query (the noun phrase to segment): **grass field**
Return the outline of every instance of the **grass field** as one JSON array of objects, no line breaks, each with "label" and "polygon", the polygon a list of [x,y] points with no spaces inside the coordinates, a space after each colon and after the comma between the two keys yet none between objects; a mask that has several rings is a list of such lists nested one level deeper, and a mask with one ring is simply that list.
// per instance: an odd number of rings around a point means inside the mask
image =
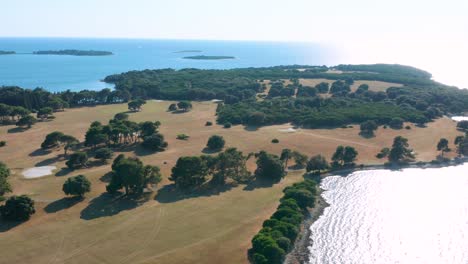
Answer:
[{"label": "grass field", "polygon": [[[165,112],[170,102],[148,101],[141,112],[130,114],[130,119],[135,121],[158,120],[162,122],[161,130],[169,144],[169,148],[164,152],[148,154],[129,147],[124,153],[139,156],[144,162],[160,166],[164,178],[159,190],[143,201],[115,200],[104,194],[106,184],[103,175],[111,169],[109,165],[97,166],[68,173],[62,169],[65,161],[61,157],[63,150],[44,153],[38,149],[47,133],[56,130],[72,135],[82,140],[90,122],[97,120],[105,123],[117,113],[126,111],[126,105],[111,105],[73,109],[56,114],[57,118],[50,122],[39,123],[29,130],[20,133],[12,126],[0,127],[0,138],[7,141],[7,146],[0,149],[0,160],[6,163],[13,171],[11,179],[15,194],[28,194],[35,199],[37,212],[30,221],[16,226],[0,223],[0,233],[1,263],[247,263],[246,253],[252,237],[260,228],[262,223],[275,210],[284,187],[302,179],[303,171],[291,171],[281,183],[271,186],[245,185],[234,186],[203,193],[184,196],[168,188],[170,171],[178,157],[186,155],[200,155],[209,137],[215,133],[224,136],[228,146],[236,147],[247,153],[263,149],[278,154],[284,148],[290,148],[310,155],[322,153],[329,158],[338,144],[354,146],[359,152],[359,163],[382,163],[374,157],[382,147],[391,145],[394,136],[401,135],[407,137],[418,155],[418,159],[427,161],[435,158],[437,141],[444,136],[452,142],[456,135],[455,122],[445,117],[429,124],[427,128],[414,127],[410,130],[396,130],[379,128],[375,138],[366,139],[359,136],[359,125],[345,129],[299,129],[293,133],[284,133],[281,129],[290,128],[287,124],[256,129],[237,126],[227,130],[218,125],[205,127],[206,121],[215,121],[215,104],[211,102],[196,102],[191,112],[180,114]],[[61,187],[67,177],[84,174],[93,182],[92,190],[84,201],[75,203],[65,199]],[[37,179],[26,180],[20,175],[24,169],[45,165],[57,165],[56,174]],[[189,135],[190,139],[186,141],[176,139],[176,135],[182,133]],[[279,138],[279,144],[271,144],[272,138]]]}]

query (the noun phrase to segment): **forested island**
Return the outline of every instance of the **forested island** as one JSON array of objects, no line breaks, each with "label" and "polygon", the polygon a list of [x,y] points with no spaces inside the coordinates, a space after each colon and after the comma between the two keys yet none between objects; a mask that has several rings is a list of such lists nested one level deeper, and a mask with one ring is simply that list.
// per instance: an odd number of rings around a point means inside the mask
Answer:
[{"label": "forested island", "polygon": [[200,55],[198,56],[191,56],[183,57],[184,59],[201,60],[218,60],[231,59],[235,59],[235,57],[231,56],[212,56]]},{"label": "forested island", "polygon": [[17,53],[14,51],[4,51],[0,50],[0,55],[12,55]]},{"label": "forested island", "polygon": [[108,51],[82,50],[68,49],[66,50],[53,50],[37,51],[33,52],[33,54],[38,55],[63,55],[82,56],[104,56],[113,55],[113,53]]}]

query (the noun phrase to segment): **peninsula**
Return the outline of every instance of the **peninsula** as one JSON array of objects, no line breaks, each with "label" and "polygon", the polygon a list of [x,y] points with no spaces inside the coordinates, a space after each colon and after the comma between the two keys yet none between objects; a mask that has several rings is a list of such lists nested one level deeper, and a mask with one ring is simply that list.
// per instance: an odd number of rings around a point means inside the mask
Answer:
[{"label": "peninsula", "polygon": [[231,56],[213,56],[199,55],[197,56],[191,56],[183,57],[184,59],[201,60],[218,60],[231,59],[235,59],[235,57]]},{"label": "peninsula", "polygon": [[108,51],[82,50],[68,49],[66,50],[53,50],[37,51],[33,52],[33,54],[38,55],[63,55],[82,56],[104,56],[113,55],[113,53]]}]

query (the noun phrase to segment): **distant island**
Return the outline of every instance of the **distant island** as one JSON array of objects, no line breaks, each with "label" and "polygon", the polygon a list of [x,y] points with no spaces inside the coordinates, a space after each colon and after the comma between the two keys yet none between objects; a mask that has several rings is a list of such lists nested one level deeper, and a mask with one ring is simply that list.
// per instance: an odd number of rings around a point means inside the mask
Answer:
[{"label": "distant island", "polygon": [[0,50],[0,55],[9,55],[16,54],[16,52],[14,51],[4,51]]},{"label": "distant island", "polygon": [[87,50],[89,51],[81,50],[68,49],[66,50],[61,50],[53,51],[55,50],[37,51],[33,52],[33,54],[38,55],[63,55],[82,56],[104,56],[113,55],[113,53],[108,51],[103,51]]},{"label": "distant island", "polygon": [[198,56],[191,56],[183,57],[184,59],[201,60],[216,60],[231,59],[235,59],[235,57],[231,56],[210,56],[200,55]]},{"label": "distant island", "polygon": [[199,53],[203,51],[201,50],[183,50],[174,52],[175,53]]}]

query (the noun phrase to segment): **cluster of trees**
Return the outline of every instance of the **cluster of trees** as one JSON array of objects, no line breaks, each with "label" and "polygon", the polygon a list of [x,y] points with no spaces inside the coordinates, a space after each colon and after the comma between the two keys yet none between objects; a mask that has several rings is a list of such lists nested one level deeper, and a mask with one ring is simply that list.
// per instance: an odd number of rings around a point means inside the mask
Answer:
[{"label": "cluster of trees", "polygon": [[349,146],[341,146],[341,145],[337,147],[335,152],[332,157],[332,167],[337,168],[355,166],[354,162],[357,158],[358,154],[357,150],[353,147]]},{"label": "cluster of trees", "polygon": [[304,154],[297,151],[293,151],[289,149],[283,149],[280,156],[280,159],[283,163],[285,168],[288,168],[288,163],[290,159],[293,159],[297,168],[303,168],[306,166],[308,157]]},{"label": "cluster of trees", "polygon": [[358,98],[336,97],[326,99],[318,97],[306,98],[277,98],[260,101],[245,101],[240,103],[228,105],[226,104],[218,108],[217,115],[217,120],[219,124],[231,123],[235,125],[240,124],[255,126],[259,126],[288,123],[290,122],[296,125],[312,128],[327,127],[338,127],[353,123],[362,123],[368,121],[373,121],[379,125],[384,125],[399,126],[392,123],[398,121],[407,121],[419,124],[423,124],[436,117],[440,116],[440,112],[435,113],[418,110],[410,106],[401,106],[392,101],[372,102]]},{"label": "cluster of trees", "polygon": [[128,103],[128,108],[129,110],[134,112],[141,111],[142,106],[147,103],[146,102],[146,101],[142,99],[135,99],[137,100],[133,100],[129,102]]},{"label": "cluster of trees", "polygon": [[83,175],[79,175],[77,176],[68,178],[63,185],[62,189],[65,194],[74,196],[83,197],[85,193],[92,191],[91,190],[91,182]]},{"label": "cluster of trees", "polygon": [[191,110],[192,108],[192,103],[189,101],[181,101],[177,103],[178,104],[173,103],[168,107],[168,111],[172,112],[179,111],[187,112]]},{"label": "cluster of trees", "polygon": [[315,196],[317,195],[316,184],[312,181],[307,180],[297,183],[284,189],[284,195],[275,213],[268,220],[264,221],[262,229],[256,234],[252,240],[252,248],[249,249],[248,253],[250,261],[255,264],[278,264],[282,263],[287,253],[291,250],[300,230],[300,226],[308,208],[313,207],[315,202]]},{"label": "cluster of trees", "polygon": [[103,125],[99,122],[96,121],[92,123],[85,135],[84,146],[91,146],[95,148],[100,145],[106,144],[107,146],[124,144],[125,145],[136,143],[142,139],[141,145],[145,148],[152,151],[163,151],[168,145],[163,136],[158,130],[160,125],[159,121],[154,122],[148,121],[138,123],[128,120],[128,115],[124,113],[118,113],[107,125]]},{"label": "cluster of trees", "polygon": [[3,200],[3,196],[7,193],[11,192],[12,191],[11,186],[8,180],[8,178],[10,175],[10,171],[8,167],[4,163],[0,162],[0,200]]},{"label": "cluster of trees", "polygon": [[463,121],[459,121],[457,124],[457,128],[460,130],[464,131],[468,131],[468,120],[461,120]]},{"label": "cluster of trees", "polygon": [[41,148],[45,150],[46,150],[63,146],[64,150],[64,154],[66,157],[68,149],[71,149],[79,144],[79,140],[74,137],[70,135],[65,134],[59,131],[55,131],[48,134],[47,134],[44,140],[41,144]]},{"label": "cluster of trees", "polygon": [[455,143],[457,149],[457,153],[460,155],[468,156],[468,132],[463,136],[457,136],[454,142],[454,145]]},{"label": "cluster of trees", "polygon": [[[198,188],[209,180],[209,183],[216,186],[225,184],[229,180],[239,183],[246,183],[256,178],[276,182],[280,181],[285,175],[283,162],[275,155],[262,151],[258,153],[250,153],[246,156],[240,151],[235,148],[229,148],[224,151],[214,156],[205,155],[199,156],[191,156],[181,157],[177,160],[176,164],[172,169],[172,173],[170,179],[178,189],[185,190],[190,190]],[[253,175],[246,169],[246,162],[252,157],[256,158],[257,168]]]},{"label": "cluster of trees", "polygon": [[126,157],[122,153],[114,159],[112,166],[111,178],[110,182],[106,187],[107,192],[114,194],[123,188],[126,195],[131,194],[140,194],[150,185],[157,185],[162,179],[159,167],[148,165],[144,165],[142,161],[137,158]]},{"label": "cluster of trees", "polygon": [[401,136],[395,137],[391,148],[384,148],[375,156],[380,159],[384,158],[388,158],[388,162],[395,164],[408,163],[406,162],[414,161],[415,157],[413,151],[409,146],[408,139]]}]

